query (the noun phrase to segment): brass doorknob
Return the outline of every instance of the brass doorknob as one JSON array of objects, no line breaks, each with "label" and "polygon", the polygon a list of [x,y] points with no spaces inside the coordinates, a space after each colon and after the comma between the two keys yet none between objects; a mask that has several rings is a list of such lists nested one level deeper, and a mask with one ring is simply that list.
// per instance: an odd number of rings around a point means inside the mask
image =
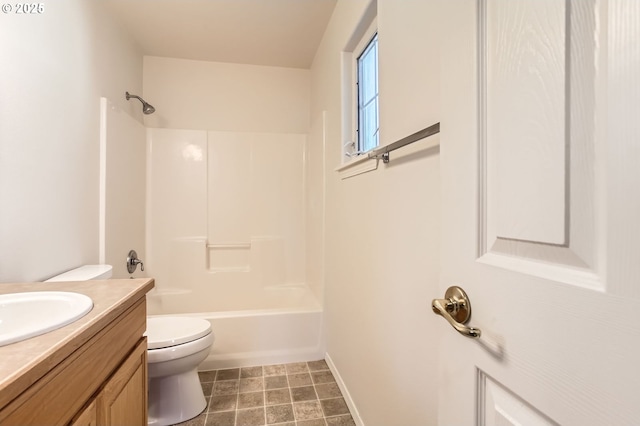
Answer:
[{"label": "brass doorknob", "polygon": [[469,299],[463,289],[457,286],[452,286],[447,289],[444,299],[434,299],[432,302],[432,308],[435,313],[443,317],[460,333],[467,337],[474,338],[479,338],[482,330],[464,325],[469,321],[471,314],[471,308]]}]

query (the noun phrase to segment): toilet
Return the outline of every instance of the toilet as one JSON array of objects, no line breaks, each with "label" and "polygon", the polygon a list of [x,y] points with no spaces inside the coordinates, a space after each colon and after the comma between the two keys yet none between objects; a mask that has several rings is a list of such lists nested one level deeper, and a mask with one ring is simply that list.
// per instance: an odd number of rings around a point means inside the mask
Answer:
[{"label": "toilet", "polygon": [[[208,321],[196,318],[175,316],[148,317],[146,334],[148,343],[147,355],[149,386],[148,411],[148,424],[162,426],[184,422],[200,414],[206,408],[206,402],[197,372],[198,365],[207,358],[214,341],[214,334]],[[112,275],[112,265],[86,265],[45,280],[45,282],[76,281],[107,279]]]},{"label": "toilet", "polygon": [[85,265],[58,275],[46,280],[45,282],[60,282],[77,281],[98,280],[109,279],[112,275],[112,265]]},{"label": "toilet", "polygon": [[147,317],[147,332],[148,346],[147,355],[149,383],[148,425],[167,425],[180,423],[197,416],[206,408],[206,402],[197,372],[198,365],[207,358],[214,341],[210,323],[203,319],[173,316]]}]

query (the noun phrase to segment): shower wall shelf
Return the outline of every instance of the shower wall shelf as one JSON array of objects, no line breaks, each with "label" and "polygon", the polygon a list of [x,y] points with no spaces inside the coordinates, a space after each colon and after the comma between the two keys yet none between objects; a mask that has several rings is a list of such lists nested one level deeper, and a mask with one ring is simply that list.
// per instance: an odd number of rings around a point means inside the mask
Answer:
[{"label": "shower wall shelf", "polygon": [[440,132],[440,121],[428,127],[410,135],[390,144],[374,149],[368,153],[368,158],[373,159],[382,159],[384,163],[389,163],[390,160],[389,153],[390,152],[415,142],[436,134]]},{"label": "shower wall shelf", "polygon": [[207,245],[206,245],[208,249],[250,249],[251,247],[251,243],[249,242],[230,242],[228,243],[207,243]]}]

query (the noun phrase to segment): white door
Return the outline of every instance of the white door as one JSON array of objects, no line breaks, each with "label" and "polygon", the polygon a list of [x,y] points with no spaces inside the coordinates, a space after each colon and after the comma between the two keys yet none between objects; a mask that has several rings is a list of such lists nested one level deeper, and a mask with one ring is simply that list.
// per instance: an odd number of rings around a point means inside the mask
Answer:
[{"label": "white door", "polygon": [[444,2],[441,144],[443,192],[443,269],[438,297],[443,299],[446,288],[454,284],[466,290],[473,311],[468,325],[482,330],[479,340],[462,336],[441,317],[433,316],[441,323],[439,391],[439,425],[640,425],[640,0],[448,0]]}]

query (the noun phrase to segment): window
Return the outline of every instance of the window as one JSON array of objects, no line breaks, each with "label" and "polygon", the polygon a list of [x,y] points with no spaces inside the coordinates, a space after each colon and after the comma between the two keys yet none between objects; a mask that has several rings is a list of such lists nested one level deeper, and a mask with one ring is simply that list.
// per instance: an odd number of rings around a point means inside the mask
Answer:
[{"label": "window", "polygon": [[377,32],[366,46],[356,60],[357,78],[357,147],[357,151],[360,153],[366,152],[378,146],[379,141],[378,134],[378,65]]},{"label": "window", "polygon": [[368,155],[363,155],[379,146],[379,118],[378,49],[377,0],[370,0],[369,4],[342,51],[342,79],[341,83],[342,99],[342,150],[341,165],[336,169],[343,179],[377,169],[377,161],[368,161]]}]

